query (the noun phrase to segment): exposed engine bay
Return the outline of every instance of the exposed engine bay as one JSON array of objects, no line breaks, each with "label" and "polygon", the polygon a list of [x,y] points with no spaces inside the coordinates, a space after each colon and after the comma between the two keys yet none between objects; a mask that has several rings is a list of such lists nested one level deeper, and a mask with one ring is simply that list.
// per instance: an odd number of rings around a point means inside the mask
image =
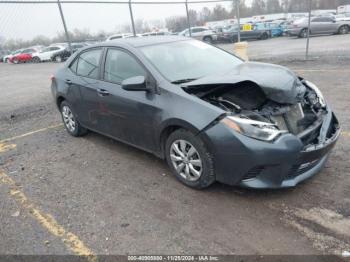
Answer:
[{"label": "exposed engine bay", "polygon": [[[309,86],[307,81],[300,78],[296,81],[296,85],[303,85],[302,92],[299,93],[294,104],[290,104],[277,102],[268,97],[261,87],[255,83],[250,81],[246,81],[233,84],[203,85],[198,89],[198,86],[194,88],[188,87],[184,90],[218,107],[235,116],[263,122],[271,123],[277,126],[279,130],[285,130],[302,138],[304,144],[315,144],[319,143],[318,138],[319,131],[322,123],[323,117],[327,112],[325,104],[322,97],[313,88]],[[306,132],[312,128],[314,132]]]}]

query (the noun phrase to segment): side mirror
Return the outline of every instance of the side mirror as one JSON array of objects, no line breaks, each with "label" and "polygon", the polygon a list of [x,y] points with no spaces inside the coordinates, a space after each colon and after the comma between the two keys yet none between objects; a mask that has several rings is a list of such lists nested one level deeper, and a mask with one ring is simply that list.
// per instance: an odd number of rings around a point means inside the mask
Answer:
[{"label": "side mirror", "polygon": [[131,77],[126,79],[122,81],[122,87],[124,90],[133,91],[146,91],[148,90],[145,77],[143,76],[134,76],[136,77]]}]

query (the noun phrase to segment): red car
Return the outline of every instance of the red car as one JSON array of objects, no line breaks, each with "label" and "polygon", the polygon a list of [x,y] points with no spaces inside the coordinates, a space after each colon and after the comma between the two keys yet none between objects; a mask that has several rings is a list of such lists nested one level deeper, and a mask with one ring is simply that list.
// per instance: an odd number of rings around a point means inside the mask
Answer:
[{"label": "red car", "polygon": [[9,61],[16,64],[18,63],[22,63],[26,62],[31,61],[32,57],[32,54],[39,51],[33,48],[28,48],[23,50],[18,54],[12,57],[11,57]]}]

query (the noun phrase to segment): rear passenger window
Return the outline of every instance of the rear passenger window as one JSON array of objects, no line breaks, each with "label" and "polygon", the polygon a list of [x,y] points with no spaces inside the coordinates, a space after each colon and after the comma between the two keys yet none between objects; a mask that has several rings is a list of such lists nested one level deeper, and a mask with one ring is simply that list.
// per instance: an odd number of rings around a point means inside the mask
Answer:
[{"label": "rear passenger window", "polygon": [[89,78],[98,79],[99,64],[100,58],[102,51],[101,49],[93,49],[93,50],[82,53],[77,60],[77,64],[76,73],[81,76],[87,77]]},{"label": "rear passenger window", "polygon": [[146,78],[146,73],[142,66],[136,61],[134,57],[133,57],[127,53],[120,50],[114,49],[109,49],[107,53],[104,72],[104,78],[106,81],[115,83],[119,84],[125,79],[136,76],[145,76]]}]

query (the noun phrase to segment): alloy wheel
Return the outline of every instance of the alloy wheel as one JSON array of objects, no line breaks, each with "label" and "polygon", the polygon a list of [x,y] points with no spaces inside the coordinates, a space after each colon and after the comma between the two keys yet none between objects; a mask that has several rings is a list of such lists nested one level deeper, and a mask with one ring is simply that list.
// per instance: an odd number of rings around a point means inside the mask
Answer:
[{"label": "alloy wheel", "polygon": [[170,150],[170,155],[171,161],[177,173],[182,177],[188,181],[194,181],[198,180],[201,176],[203,168],[202,165],[202,161],[200,156],[198,152],[194,146],[188,142],[184,140],[177,140],[172,143]]},{"label": "alloy wheel", "polygon": [[75,131],[76,125],[75,119],[71,110],[68,106],[63,106],[62,108],[62,112],[61,112],[63,117],[64,123],[66,127],[69,131],[73,133]]}]

